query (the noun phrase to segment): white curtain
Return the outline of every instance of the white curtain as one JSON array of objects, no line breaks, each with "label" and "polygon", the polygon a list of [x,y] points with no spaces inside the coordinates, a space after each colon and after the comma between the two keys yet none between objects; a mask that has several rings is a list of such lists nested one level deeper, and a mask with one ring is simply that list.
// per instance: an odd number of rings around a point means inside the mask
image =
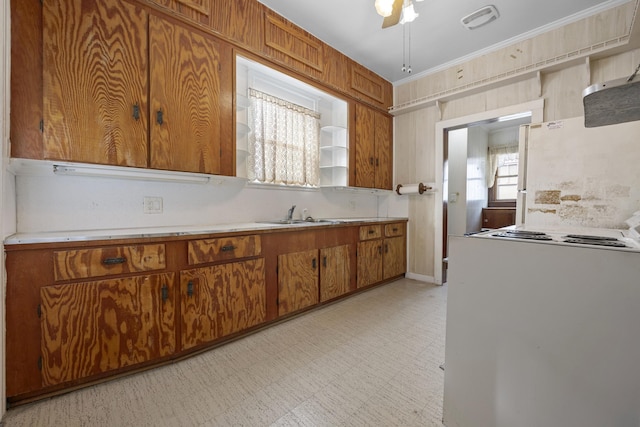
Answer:
[{"label": "white curtain", "polygon": [[249,89],[250,107],[250,125],[253,131],[250,135],[249,144],[249,179],[255,182],[318,187],[319,183],[319,155],[320,115],[314,111],[253,89]]},{"label": "white curtain", "polygon": [[515,144],[503,145],[501,146],[489,147],[488,152],[488,163],[486,181],[487,179],[487,187],[492,188],[495,183],[495,178],[498,167],[503,165],[499,165],[499,159],[500,155],[518,153],[519,149],[518,145],[516,142]]}]

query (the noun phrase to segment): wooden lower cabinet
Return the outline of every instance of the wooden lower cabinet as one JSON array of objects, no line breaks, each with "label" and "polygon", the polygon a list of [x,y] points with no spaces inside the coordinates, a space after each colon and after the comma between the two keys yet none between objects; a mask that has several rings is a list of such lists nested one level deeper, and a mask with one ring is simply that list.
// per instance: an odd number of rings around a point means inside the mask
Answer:
[{"label": "wooden lower cabinet", "polygon": [[358,242],[357,261],[357,287],[360,288],[368,286],[381,281],[382,279],[383,268],[382,257],[382,240],[369,240],[369,241]]},{"label": "wooden lower cabinet", "polygon": [[183,350],[207,343],[262,323],[265,319],[266,307],[266,297],[264,258],[229,263],[180,271],[181,324],[181,345]]},{"label": "wooden lower cabinet", "polygon": [[272,230],[243,233],[213,233],[187,237],[136,238],[105,241],[5,244],[6,288],[6,362],[5,371],[7,403],[11,405],[30,401],[126,373],[169,362],[290,315],[345,296],[357,290],[402,275],[405,268],[405,225],[397,221],[384,224],[374,223],[277,231]]},{"label": "wooden lower cabinet", "polygon": [[323,302],[336,298],[349,292],[351,275],[349,245],[343,245],[335,247],[320,249],[320,301]]},{"label": "wooden lower cabinet", "polygon": [[318,303],[319,297],[318,254],[317,249],[300,252],[278,255],[278,315],[282,316],[290,313],[295,312]]},{"label": "wooden lower cabinet", "polygon": [[41,323],[42,386],[51,386],[138,364],[172,354],[176,348],[175,343],[174,273],[168,273],[79,283],[45,286],[40,289],[41,303]]},{"label": "wooden lower cabinet", "polygon": [[405,241],[404,237],[384,238],[383,247],[383,280],[403,274],[406,272],[405,248]]}]

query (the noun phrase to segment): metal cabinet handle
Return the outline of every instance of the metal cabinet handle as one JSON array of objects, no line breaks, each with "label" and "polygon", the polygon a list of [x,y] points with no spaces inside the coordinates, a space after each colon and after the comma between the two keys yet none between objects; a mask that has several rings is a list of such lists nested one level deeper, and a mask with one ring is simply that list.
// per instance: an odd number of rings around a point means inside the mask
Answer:
[{"label": "metal cabinet handle", "polygon": [[380,246],[378,246],[378,253],[381,254],[382,254],[382,247]]},{"label": "metal cabinet handle", "polygon": [[158,110],[156,114],[156,120],[158,125],[162,125],[163,123],[163,114],[162,110]]},{"label": "metal cabinet handle", "polygon": [[385,244],[385,253],[388,253],[389,251],[389,249],[388,244]]},{"label": "metal cabinet handle", "polygon": [[326,267],[327,267],[327,258],[325,255],[323,258],[323,266]]},{"label": "metal cabinet handle", "polygon": [[317,266],[317,262],[316,258],[313,258],[312,263],[312,268],[315,270]]},{"label": "metal cabinet handle", "polygon": [[187,285],[187,295],[188,297],[192,297],[193,296],[193,292],[194,286],[192,281],[189,281]]},{"label": "metal cabinet handle", "polygon": [[133,107],[133,117],[137,122],[140,118],[140,108],[138,104],[134,104]]},{"label": "metal cabinet handle", "polygon": [[169,292],[168,287],[166,284],[162,286],[161,291],[162,301],[165,302],[167,301],[169,297]]},{"label": "metal cabinet handle", "polygon": [[226,245],[228,246],[224,246],[220,249],[224,252],[232,251],[236,249],[236,246],[230,245]]},{"label": "metal cabinet handle", "polygon": [[112,258],[107,258],[103,259],[102,263],[106,265],[109,265],[122,264],[127,262],[127,258],[125,257],[116,257]]},{"label": "metal cabinet handle", "polygon": [[370,159],[370,164],[373,165],[374,164],[374,160],[373,157],[370,157],[369,161]]},{"label": "metal cabinet handle", "polygon": [[371,229],[369,231],[368,229],[368,234],[374,234],[375,232],[375,230]]}]

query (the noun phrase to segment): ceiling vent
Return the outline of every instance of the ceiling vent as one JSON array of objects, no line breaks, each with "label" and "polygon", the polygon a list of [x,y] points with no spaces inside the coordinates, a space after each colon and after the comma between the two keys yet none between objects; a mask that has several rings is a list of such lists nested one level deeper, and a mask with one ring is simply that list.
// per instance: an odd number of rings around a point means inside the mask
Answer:
[{"label": "ceiling vent", "polygon": [[499,17],[499,13],[494,5],[487,5],[464,17],[461,20],[462,25],[471,30],[478,28],[491,22],[495,20]]}]

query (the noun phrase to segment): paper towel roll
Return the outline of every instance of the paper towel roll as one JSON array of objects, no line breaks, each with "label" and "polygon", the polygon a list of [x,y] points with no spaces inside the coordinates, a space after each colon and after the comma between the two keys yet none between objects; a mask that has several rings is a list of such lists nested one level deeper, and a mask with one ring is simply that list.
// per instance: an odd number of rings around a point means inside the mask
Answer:
[{"label": "paper towel roll", "polygon": [[419,194],[423,194],[427,190],[431,189],[431,187],[428,187],[422,183],[417,183],[413,184],[398,184],[396,188],[397,194],[402,195]]}]

